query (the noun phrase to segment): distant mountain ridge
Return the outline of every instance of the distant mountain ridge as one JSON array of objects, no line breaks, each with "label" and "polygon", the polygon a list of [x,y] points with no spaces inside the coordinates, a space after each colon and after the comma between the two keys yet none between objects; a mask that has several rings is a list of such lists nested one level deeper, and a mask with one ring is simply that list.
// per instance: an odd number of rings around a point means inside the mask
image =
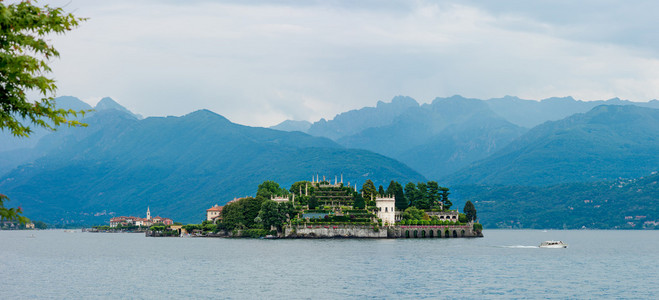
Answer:
[{"label": "distant mountain ridge", "polygon": [[135,114],[109,97],[103,97],[97,104],[94,108],[95,111],[100,111],[113,109],[116,110],[121,111],[133,116],[138,119],[142,119],[143,118],[140,114]]},{"label": "distant mountain ridge", "polygon": [[607,100],[586,101],[576,100],[571,97],[553,97],[539,101],[531,100],[526,100],[511,96],[506,96],[502,98],[493,98],[485,101],[492,110],[509,121],[520,126],[531,128],[541,124],[547,121],[556,121],[577,113],[584,113],[599,105],[633,105],[659,109],[659,100],[654,100],[647,102],[633,102],[626,100],[622,100],[618,98],[614,98]]},{"label": "distant mountain ridge", "polygon": [[207,110],[200,110],[181,117],[161,117],[139,120],[133,115],[121,110],[111,109],[97,111],[84,120],[90,125],[85,128],[73,128],[59,131],[42,139],[40,145],[54,145],[41,157],[23,164],[0,176],[0,190],[11,198],[13,205],[21,205],[28,216],[51,223],[106,223],[112,215],[131,215],[142,214],[146,206],[150,206],[152,212],[184,222],[199,222],[203,220],[205,209],[215,204],[222,204],[236,197],[253,195],[258,184],[266,180],[275,180],[285,187],[299,180],[307,180],[313,174],[336,176],[343,174],[346,183],[361,185],[368,178],[379,184],[387,184],[391,180],[422,182],[424,177],[403,164],[394,160],[368,151],[347,149],[326,138],[313,137],[300,132],[287,132],[235,124],[223,117]]},{"label": "distant mountain ridge", "polygon": [[477,99],[469,99],[457,96],[446,98],[436,98],[432,103],[406,109],[384,126],[368,128],[357,134],[342,137],[336,141],[349,148],[365,149],[395,158],[418,170],[428,178],[436,180],[457,170],[476,160],[484,158],[522,134],[527,130],[505,120],[493,112],[484,102]]},{"label": "distant mountain ridge", "polygon": [[293,131],[308,132],[309,128],[311,127],[311,123],[307,121],[300,121],[286,120],[274,126],[269,127],[269,128],[277,130],[292,132]]},{"label": "distant mountain ridge", "polygon": [[[556,121],[577,113],[585,113],[597,106],[605,104],[630,105],[659,108],[659,101],[633,102],[616,98],[597,101],[580,101],[570,97],[550,98],[539,101],[522,99],[510,96],[485,100],[465,98],[458,95],[446,98],[436,98],[432,103],[419,105],[414,99],[402,96],[395,97],[390,103],[378,102],[377,107],[368,107],[343,113],[328,121],[323,119],[312,124],[308,132],[313,135],[328,137],[347,147],[370,150],[402,161],[431,179],[440,179],[494,153],[523,134],[530,128],[548,121]],[[364,122],[364,120],[377,120],[377,122]]]},{"label": "distant mountain ridge", "polygon": [[546,185],[574,182],[612,180],[618,178],[634,178],[659,170],[659,109],[630,106],[601,105],[584,114],[576,114],[562,120],[546,122],[534,128],[504,148],[485,159],[476,162],[444,179],[453,184]]},{"label": "distant mountain ridge", "polygon": [[368,128],[388,125],[395,118],[410,108],[418,107],[419,105],[414,99],[404,96],[397,96],[389,103],[378,101],[376,107],[365,107],[358,110],[353,110],[339,114],[330,121],[323,119],[312,124],[308,131],[309,134],[316,136],[323,136],[335,140],[342,137],[358,133]]}]

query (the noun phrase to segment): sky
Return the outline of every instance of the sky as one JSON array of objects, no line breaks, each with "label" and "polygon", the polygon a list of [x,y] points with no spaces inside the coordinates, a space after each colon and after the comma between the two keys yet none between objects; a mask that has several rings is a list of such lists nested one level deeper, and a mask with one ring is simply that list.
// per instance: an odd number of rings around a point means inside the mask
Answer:
[{"label": "sky", "polygon": [[569,96],[586,101],[619,98],[635,101],[648,101],[659,97],[659,17],[659,1],[526,1],[522,0],[482,1],[201,1],[57,0],[38,3],[62,7],[67,11],[89,19],[73,31],[49,38],[62,55],[51,62],[58,87],[57,96],[75,96],[93,105],[103,97],[110,97],[134,112],[147,116],[179,116],[201,109],[210,109],[236,123],[254,126],[271,126],[287,119],[314,121],[333,118],[337,113],[390,101],[396,95],[411,96],[421,103],[429,103],[435,98],[456,95],[484,99],[513,95],[525,99],[540,99]]}]

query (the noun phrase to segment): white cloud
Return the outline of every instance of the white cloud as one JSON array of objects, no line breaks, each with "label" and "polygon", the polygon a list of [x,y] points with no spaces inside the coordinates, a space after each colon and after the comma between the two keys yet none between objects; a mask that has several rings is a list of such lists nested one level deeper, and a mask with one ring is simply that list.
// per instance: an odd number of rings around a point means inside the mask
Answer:
[{"label": "white cloud", "polygon": [[[566,10],[552,18],[548,7],[486,6],[465,1],[444,2],[409,1],[357,4],[350,2],[287,4],[199,1],[188,2],[128,1],[73,1],[65,7],[91,19],[72,32],[52,38],[63,56],[53,64],[61,95],[72,95],[87,100],[109,95],[130,109],[144,115],[182,115],[197,109],[208,108],[238,123],[261,126],[273,125],[287,118],[315,121],[321,117],[330,118],[345,110],[374,105],[377,100],[387,100],[398,94],[411,96],[424,103],[438,96],[462,95],[483,98],[511,95],[535,99],[569,95],[587,100],[617,97],[640,101],[657,98],[659,75],[657,52],[645,38],[655,30],[649,23],[647,1],[637,7],[626,2],[593,6],[597,13],[585,10],[570,12],[574,4],[562,3]],[[626,16],[641,16],[613,34],[605,21],[616,14],[624,3]],[[50,1],[55,5],[66,5],[68,1]],[[582,18],[573,20],[578,12]]]}]

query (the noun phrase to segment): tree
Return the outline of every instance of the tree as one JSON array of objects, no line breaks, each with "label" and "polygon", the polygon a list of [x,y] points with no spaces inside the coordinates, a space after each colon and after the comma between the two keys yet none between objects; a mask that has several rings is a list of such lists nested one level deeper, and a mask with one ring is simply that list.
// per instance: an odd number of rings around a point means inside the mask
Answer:
[{"label": "tree", "polygon": [[[53,129],[62,124],[67,124],[71,126],[86,126],[76,120],[66,119],[72,114],[75,118],[79,112],[71,110],[56,109],[54,99],[54,94],[56,87],[54,79],[47,77],[43,74],[51,72],[51,68],[47,64],[50,58],[59,56],[59,52],[51,45],[47,43],[46,35],[53,33],[61,34],[74,28],[85,19],[76,17],[71,14],[66,14],[61,8],[39,7],[28,1],[6,5],[0,1],[0,130],[8,129],[14,136],[27,137],[33,132],[29,125]],[[9,199],[4,195],[0,195],[0,218],[4,220],[16,220],[24,224],[30,220],[21,215],[21,209],[8,209],[4,207],[3,202]],[[30,91],[38,91],[42,98],[35,101],[29,101],[26,93]]]},{"label": "tree", "polygon": [[281,188],[277,182],[271,181],[265,181],[259,185],[258,188],[256,195],[258,197],[263,197],[269,199],[273,196],[278,196],[287,195],[288,193],[289,192],[285,189]]},{"label": "tree", "polygon": [[243,212],[243,205],[240,200],[239,202],[230,203],[224,206],[221,213],[222,219],[222,224],[225,228],[229,230],[238,229],[244,228],[245,224],[245,218]]},{"label": "tree", "polygon": [[406,197],[408,202],[408,206],[412,205],[417,201],[418,195],[416,184],[412,183],[413,182],[408,182],[405,187],[404,189],[405,193],[405,197]]},{"label": "tree", "polygon": [[318,201],[316,197],[315,196],[311,196],[308,202],[308,205],[309,209],[316,209],[318,206]]},{"label": "tree", "polygon": [[36,229],[47,229],[47,224],[41,221],[36,221],[32,222],[34,223]]},{"label": "tree", "polygon": [[377,190],[373,182],[369,179],[363,184],[361,191],[364,199],[368,204],[373,198],[374,200],[377,194]]},{"label": "tree", "polygon": [[291,202],[282,202],[278,204],[280,213],[282,214],[284,218],[283,220],[285,221],[293,217],[294,214],[296,214],[296,210]]},{"label": "tree", "polygon": [[439,189],[442,193],[441,192],[442,200],[441,200],[443,203],[445,211],[446,210],[450,209],[451,205],[452,207],[452,202],[449,200],[448,195],[451,193],[447,192],[450,190],[449,189],[444,187],[440,187]]},{"label": "tree", "polygon": [[309,191],[307,192],[311,193],[311,190],[313,186],[310,181],[298,181],[293,184],[289,190],[291,193],[296,194],[300,193],[301,190],[302,195],[305,195],[305,191],[308,189]]},{"label": "tree", "polygon": [[264,201],[270,200],[263,197],[258,196],[256,197],[247,197],[238,201],[242,204],[244,219],[244,225],[249,228],[253,228],[258,225],[255,219],[258,215]]},{"label": "tree", "polygon": [[386,191],[386,193],[390,195],[394,195],[395,199],[395,205],[398,210],[404,210],[408,207],[408,203],[406,198],[404,192],[403,188],[401,184],[397,182],[392,180],[389,185]]},{"label": "tree", "polygon": [[273,226],[280,227],[283,222],[283,218],[279,210],[279,206],[278,206],[277,202],[271,200],[267,200],[262,203],[261,208],[258,214],[258,217],[263,225],[265,229],[269,229]]},{"label": "tree", "polygon": [[426,209],[430,208],[430,201],[428,197],[428,191],[427,184],[423,182],[419,182],[418,184],[417,182],[417,198],[413,206],[417,206],[415,207],[422,209]]},{"label": "tree", "polygon": [[353,207],[356,209],[364,209],[366,205],[365,202],[364,198],[361,195],[361,194],[355,192],[354,195],[354,199]]},{"label": "tree", "polygon": [[378,194],[381,196],[385,196],[385,191],[382,185],[380,185],[378,189]]},{"label": "tree", "polygon": [[434,208],[440,206],[439,201],[440,203],[439,187],[437,182],[435,181],[429,181],[427,182],[428,194],[428,199],[430,203],[430,208]]},{"label": "tree", "polygon": [[28,223],[29,219],[21,215],[23,210],[19,207],[17,208],[4,208],[4,201],[9,201],[8,197],[0,193],[0,221],[8,220],[11,221],[17,221],[22,224]]},{"label": "tree", "polygon": [[477,212],[472,202],[468,200],[465,204],[463,211],[466,216],[468,221],[475,221],[477,218]]},{"label": "tree", "polygon": [[409,207],[403,212],[402,217],[403,219],[408,220],[424,220],[429,219],[428,215],[424,212],[414,207]]}]

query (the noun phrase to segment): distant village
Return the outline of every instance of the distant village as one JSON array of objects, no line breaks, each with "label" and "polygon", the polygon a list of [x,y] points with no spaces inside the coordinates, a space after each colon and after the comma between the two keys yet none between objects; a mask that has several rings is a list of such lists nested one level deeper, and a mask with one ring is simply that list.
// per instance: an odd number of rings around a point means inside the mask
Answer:
[{"label": "distant village", "polygon": [[[170,226],[174,224],[173,219],[158,216],[154,217],[151,216],[150,207],[147,207],[146,216],[145,218],[130,216],[124,216],[114,217],[110,219],[110,223],[109,228],[116,229],[132,229],[133,227],[144,228],[148,228],[155,225],[159,225]],[[107,229],[100,227],[102,226],[97,226],[96,229]]]}]

